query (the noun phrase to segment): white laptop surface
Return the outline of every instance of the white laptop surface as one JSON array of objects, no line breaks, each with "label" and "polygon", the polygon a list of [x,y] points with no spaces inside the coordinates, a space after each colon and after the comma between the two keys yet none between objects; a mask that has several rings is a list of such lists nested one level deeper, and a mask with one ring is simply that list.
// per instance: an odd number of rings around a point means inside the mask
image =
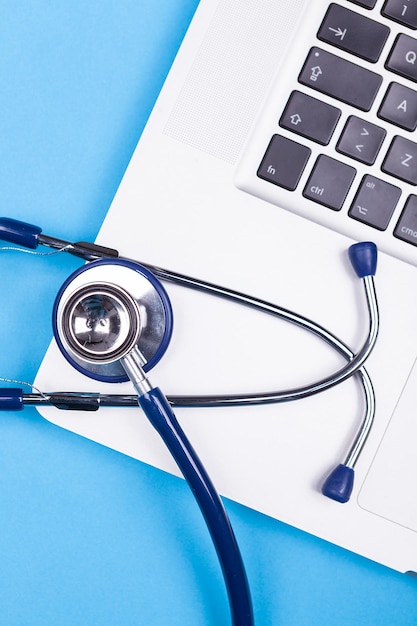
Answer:
[{"label": "white laptop surface", "polygon": [[[323,0],[202,0],[198,10],[100,232],[98,242],[118,249],[121,255],[211,281],[282,305],[320,322],[356,351],[367,333],[368,319],[362,286],[350,266],[346,251],[354,241],[374,240],[380,251],[376,278],[381,316],[381,330],[377,345],[366,366],[374,384],[377,402],[375,423],[355,470],[355,485],[350,501],[342,505],[320,494],[323,478],[344,458],[363,415],[363,400],[357,380],[350,380],[329,391],[301,401],[258,407],[176,410],[176,414],[222,495],[403,572],[417,570],[417,501],[414,495],[417,472],[415,403],[417,342],[417,244],[412,214],[402,214],[408,198],[415,193],[413,135],[401,117],[413,103],[414,67],[413,26],[401,23],[413,15],[390,13],[392,3],[338,1],[321,29],[322,39],[316,37],[330,3]],[[174,311],[174,336],[166,355],[149,376],[167,394],[256,391],[293,387],[320,378],[340,368],[344,361],[321,341],[285,323],[217,299],[167,284]],[[138,409],[102,409],[95,413],[78,413],[42,408],[41,413],[54,423],[172,473],[178,472],[158,436]],[[43,390],[61,389],[65,380],[67,390],[132,392],[128,383],[114,387],[89,380],[72,370],[52,342],[35,382]],[[276,183],[264,155],[273,135],[307,149],[307,161],[291,191]],[[322,93],[321,75],[325,74],[327,92],[356,75],[352,64],[383,78],[369,107],[340,101],[340,93]],[[341,208],[328,208],[327,187],[311,177],[315,163],[334,163],[327,158],[340,162],[351,177]],[[383,40],[378,58],[369,60],[348,49],[352,30],[362,16],[385,26],[376,36]],[[319,101],[336,109],[330,139],[310,137],[320,124],[304,119]],[[391,191],[397,194],[390,216],[368,208],[369,192],[382,184],[382,206]],[[386,120],[387,91],[392,83],[399,85],[398,119]],[[369,156],[368,135],[379,144],[379,153]],[[399,40],[404,47],[391,54],[391,69],[383,67]],[[337,65],[335,77],[328,76],[329,59]],[[347,121],[352,135],[340,140]],[[300,98],[286,107],[293,92]],[[393,66],[402,54],[404,67]]]}]

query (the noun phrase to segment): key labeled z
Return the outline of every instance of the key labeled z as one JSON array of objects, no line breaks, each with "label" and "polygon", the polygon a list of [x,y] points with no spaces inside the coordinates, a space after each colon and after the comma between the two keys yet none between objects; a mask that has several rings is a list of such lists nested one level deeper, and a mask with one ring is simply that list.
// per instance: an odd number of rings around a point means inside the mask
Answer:
[{"label": "key labeled z", "polygon": [[401,163],[403,165],[407,167],[411,166],[410,165],[409,162],[413,159],[413,155],[406,153],[405,157],[402,158]]}]

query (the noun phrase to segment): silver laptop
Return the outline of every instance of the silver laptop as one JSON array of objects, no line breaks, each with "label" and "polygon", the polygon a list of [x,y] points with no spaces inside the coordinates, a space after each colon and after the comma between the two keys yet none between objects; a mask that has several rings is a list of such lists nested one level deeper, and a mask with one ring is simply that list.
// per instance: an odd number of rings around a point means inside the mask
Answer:
[{"label": "silver laptop", "polygon": [[[381,316],[381,329],[376,348],[366,364],[376,392],[376,418],[365,448],[355,467],[355,483],[350,501],[342,504],[321,495],[323,480],[344,456],[360,424],[364,402],[355,378],[326,392],[297,402],[257,407],[176,410],[177,415],[222,495],[402,572],[417,571],[417,501],[415,497],[417,428],[414,394],[417,387],[417,143],[414,132],[417,125],[417,10],[411,2],[365,0],[329,2],[322,0],[202,0],[100,232],[98,242],[118,249],[121,255],[205,279],[296,310],[330,329],[355,351],[368,331],[368,316],[360,284],[348,262],[347,249],[354,241],[373,240],[380,249],[376,279]],[[166,394],[231,393],[297,386],[322,377],[340,368],[344,360],[319,340],[286,323],[224,301],[167,284],[175,315],[173,339],[167,354],[150,375]],[[42,414],[56,424],[169,472],[178,472],[146,418],[136,409],[103,409],[90,415],[42,408]],[[72,390],[109,391],[109,386],[86,379],[72,369],[52,342],[35,382],[42,389],[61,389],[63,379]],[[128,382],[116,386],[119,393],[132,392]]]}]

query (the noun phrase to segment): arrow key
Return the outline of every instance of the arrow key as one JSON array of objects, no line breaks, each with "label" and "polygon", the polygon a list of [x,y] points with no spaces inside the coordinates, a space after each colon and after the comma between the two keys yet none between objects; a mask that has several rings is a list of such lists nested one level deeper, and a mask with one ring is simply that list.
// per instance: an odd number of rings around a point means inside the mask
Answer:
[{"label": "arrow key", "polygon": [[385,137],[386,131],[382,128],[358,117],[354,116],[350,116],[347,121],[336,148],[338,152],[342,153],[368,165],[372,165],[376,159]]},{"label": "arrow key", "polygon": [[339,109],[310,96],[295,90],[291,95],[279,122],[280,126],[323,145],[327,145],[331,138],[341,113]]}]

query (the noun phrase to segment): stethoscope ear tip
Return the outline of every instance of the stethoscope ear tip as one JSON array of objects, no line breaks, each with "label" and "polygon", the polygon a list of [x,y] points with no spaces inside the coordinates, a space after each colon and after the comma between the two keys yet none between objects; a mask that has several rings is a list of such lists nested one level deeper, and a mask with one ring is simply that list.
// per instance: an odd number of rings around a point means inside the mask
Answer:
[{"label": "stethoscope ear tip", "polygon": [[355,271],[359,278],[363,278],[366,276],[374,276],[376,272],[377,260],[377,246],[372,242],[360,242],[350,246],[348,252],[350,261]]},{"label": "stethoscope ear tip", "polygon": [[324,495],[340,503],[345,503],[349,501],[353,489],[354,477],[354,469],[340,463],[330,474],[325,481],[321,490]]}]

